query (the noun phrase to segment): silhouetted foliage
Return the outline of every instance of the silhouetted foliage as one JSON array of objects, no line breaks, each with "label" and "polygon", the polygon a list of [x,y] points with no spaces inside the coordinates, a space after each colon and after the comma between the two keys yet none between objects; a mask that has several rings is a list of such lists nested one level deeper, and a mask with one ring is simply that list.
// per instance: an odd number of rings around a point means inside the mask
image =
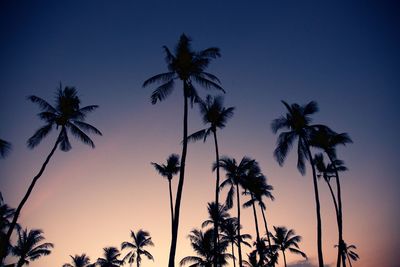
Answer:
[{"label": "silhouetted foliage", "polygon": [[9,153],[12,147],[11,143],[8,142],[2,139],[0,139],[0,158],[5,158]]},{"label": "silhouetted foliage", "polygon": [[119,260],[118,257],[120,257],[120,253],[118,249],[115,247],[107,247],[103,249],[104,253],[103,254],[104,258],[98,258],[96,262],[96,265],[98,265],[101,267],[117,267],[122,266],[124,262],[123,260]]},{"label": "silhouetted foliage", "polygon": [[72,264],[68,263],[64,264],[63,267],[95,267],[95,263],[91,264],[90,262],[90,258],[84,253],[83,254],[74,256],[70,255],[70,256],[72,260]]},{"label": "silhouetted foliage", "polygon": [[151,239],[149,232],[148,232],[141,229],[136,233],[132,230],[131,233],[132,242],[123,242],[121,245],[121,250],[126,249],[130,249],[130,250],[125,256],[122,261],[127,261],[131,264],[136,261],[138,267],[140,266],[142,258],[142,255],[146,256],[149,259],[154,261],[154,259],[152,255],[145,248],[145,247],[150,246],[154,246],[154,245]]}]

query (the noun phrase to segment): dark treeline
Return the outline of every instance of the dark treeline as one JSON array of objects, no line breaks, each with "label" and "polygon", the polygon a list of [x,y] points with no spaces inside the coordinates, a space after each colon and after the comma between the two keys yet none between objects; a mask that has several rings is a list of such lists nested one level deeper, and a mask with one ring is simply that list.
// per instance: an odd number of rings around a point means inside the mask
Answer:
[{"label": "dark treeline", "polygon": [[[268,213],[268,200],[274,201],[273,186],[268,183],[267,178],[257,160],[244,155],[240,160],[222,154],[218,145],[223,142],[222,131],[236,111],[234,107],[225,108],[223,95],[207,95],[203,100],[198,93],[198,88],[213,89],[225,93],[217,76],[206,71],[210,63],[221,56],[219,48],[211,47],[196,52],[192,47],[190,38],[183,33],[173,51],[163,46],[168,71],[151,77],[144,82],[143,87],[158,84],[151,96],[152,105],[164,100],[171,94],[177,82],[181,83],[183,96],[183,137],[176,137],[182,144],[181,154],[172,154],[168,156],[165,164],[151,163],[157,172],[168,181],[171,234],[168,267],[175,267],[175,257],[178,246],[181,201],[184,190],[186,159],[189,143],[201,140],[205,143],[210,135],[214,143],[215,158],[209,159],[215,176],[215,198],[209,201],[207,208],[208,216],[200,227],[194,228],[188,236],[195,255],[188,255],[179,261],[180,265],[205,267],[234,266],[275,266],[280,263],[287,267],[286,256],[289,252],[307,259],[306,255],[300,248],[301,236],[297,235],[294,230],[283,226],[271,226],[268,221],[272,215]],[[337,248],[337,267],[350,265],[360,257],[354,252],[355,246],[346,244],[343,234],[344,227],[340,172],[347,170],[344,162],[337,157],[336,149],[338,145],[345,145],[353,142],[347,133],[337,133],[325,124],[312,124],[312,115],[318,111],[317,103],[312,101],[304,105],[282,101],[286,113],[272,121],[271,126],[273,134],[278,134],[276,146],[273,154],[279,165],[283,165],[288,154],[294,146],[297,151],[297,168],[302,175],[306,175],[306,165],[311,169],[315,200],[318,267],[324,267],[322,246],[323,242],[322,230],[324,225],[321,216],[319,183],[323,180],[327,184],[335,209],[337,228],[337,244],[332,244],[332,248]],[[54,106],[38,96],[29,96],[28,100],[38,105],[40,112],[38,116],[44,123],[27,142],[27,146],[33,150],[53,129],[59,132],[54,144],[39,171],[34,177],[23,198],[16,209],[9,208],[0,195],[0,266],[22,266],[50,254],[54,246],[44,241],[43,230],[22,228],[18,223],[18,219],[35,186],[57,149],[66,152],[71,149],[70,134],[92,148],[96,147],[89,134],[103,135],[99,130],[85,121],[87,115],[97,109],[97,105],[81,106],[81,102],[74,87],[60,85],[56,92],[56,100]],[[86,253],[70,256],[70,263],[65,263],[62,267],[118,266],[135,264],[139,267],[144,259],[155,260],[147,248],[154,245],[149,232],[141,229],[137,232],[131,231],[130,239],[121,243],[119,248],[113,246],[104,248],[103,255],[92,262]],[[198,105],[205,128],[191,134],[188,133],[189,107]],[[253,237],[243,231],[241,211],[244,207],[252,210],[256,236]],[[0,157],[5,159],[12,147],[10,143],[0,139]],[[176,174],[178,178],[176,193],[172,189],[173,178]],[[223,189],[226,193],[226,199],[221,201],[220,194]],[[243,247],[249,247],[251,252],[244,256]],[[256,216],[261,212],[262,218]]]}]

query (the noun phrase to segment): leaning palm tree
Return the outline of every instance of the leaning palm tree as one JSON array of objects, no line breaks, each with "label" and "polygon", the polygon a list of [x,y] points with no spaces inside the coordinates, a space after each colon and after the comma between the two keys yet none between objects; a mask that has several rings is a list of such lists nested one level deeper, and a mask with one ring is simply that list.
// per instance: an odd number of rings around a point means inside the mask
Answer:
[{"label": "leaning palm tree", "polygon": [[317,228],[317,246],[319,267],[324,267],[322,247],[322,227],[320,209],[319,193],[316,173],[310,147],[310,141],[312,134],[315,130],[316,126],[310,125],[311,121],[310,115],[311,115],[318,111],[317,103],[313,101],[303,106],[295,103],[290,105],[284,101],[282,101],[287,110],[286,115],[273,120],[271,124],[271,128],[274,134],[281,130],[289,130],[278,135],[277,146],[274,152],[274,156],[280,166],[282,166],[286,158],[289,151],[292,147],[293,143],[297,140],[297,154],[298,156],[297,167],[300,173],[304,176],[306,169],[305,164],[305,160],[309,160],[311,165],[316,206]]},{"label": "leaning palm tree", "polygon": [[[13,230],[16,224],[21,211],[24,205],[28,199],[36,183],[41,176],[54,153],[59,146],[62,151],[69,151],[71,147],[68,135],[69,132],[84,143],[94,148],[95,146],[93,142],[85,132],[101,135],[99,130],[84,121],[87,114],[95,110],[98,106],[92,105],[80,108],[80,100],[74,87],[65,87],[63,90],[61,83],[56,94],[56,105],[52,106],[42,98],[32,95],[27,98],[32,102],[38,104],[41,111],[38,115],[46,124],[38,129],[35,133],[27,142],[28,147],[33,149],[55,128],[60,131],[54,145],[38,173],[33,179],[26,193],[17,208],[13,219],[7,233],[5,242],[9,242]],[[0,259],[4,259],[5,255],[3,248],[0,252]]]},{"label": "leaning palm tree", "polygon": [[124,263],[124,261],[123,260],[119,260],[118,257],[120,257],[120,253],[118,249],[115,247],[107,247],[103,249],[104,251],[103,256],[104,254],[104,258],[98,258],[95,264],[101,267],[118,267],[123,265]]},{"label": "leaning palm tree", "polygon": [[[243,157],[239,165],[234,158],[222,157],[219,164],[220,167],[225,170],[226,174],[226,179],[221,183],[220,188],[229,187],[229,189],[226,200],[226,206],[230,209],[233,205],[233,200],[236,191],[237,209],[237,215],[238,225],[240,225],[241,214],[240,213],[241,206],[240,201],[240,187],[244,185],[244,181],[246,178],[246,173],[254,162],[254,161],[247,157]],[[242,267],[242,260],[241,241],[239,237],[238,244],[238,250],[239,266]],[[241,237],[240,230],[240,226],[237,229],[237,235]],[[216,164],[214,164],[213,168],[216,169]]]},{"label": "leaning palm tree", "polygon": [[90,263],[90,258],[84,253],[81,255],[76,255],[74,256],[70,255],[70,256],[72,260],[72,264],[68,263],[64,264],[63,267],[93,267],[96,265]]},{"label": "leaning palm tree", "polygon": [[148,79],[143,83],[143,88],[154,83],[161,83],[161,85],[155,89],[151,96],[151,101],[153,105],[159,101],[163,101],[173,91],[175,80],[180,79],[183,84],[184,107],[183,124],[183,141],[181,159],[181,166],[174,212],[174,223],[172,231],[172,237],[169,258],[169,267],[175,266],[175,258],[178,234],[180,210],[185,174],[185,167],[187,150],[188,124],[188,103],[190,98],[193,102],[198,100],[198,96],[193,84],[194,82],[205,88],[223,90],[217,77],[212,74],[205,71],[210,63],[212,59],[220,57],[220,52],[218,48],[213,47],[197,52],[191,48],[191,39],[184,34],[182,34],[173,54],[165,45],[163,48],[166,54],[165,58],[168,68],[168,72],[164,73],[158,74]]},{"label": "leaning palm tree", "polygon": [[311,140],[311,145],[318,148],[322,149],[330,160],[330,165],[336,181],[337,195],[337,212],[338,234],[338,244],[337,267],[340,267],[340,257],[342,260],[343,266],[345,266],[345,256],[343,253],[344,249],[343,232],[343,214],[342,209],[341,186],[338,172],[340,171],[341,166],[336,165],[341,162],[337,160],[336,151],[336,147],[339,145],[345,145],[353,142],[350,137],[347,133],[341,133],[339,134],[329,128],[325,126],[319,126],[315,132],[314,130]]},{"label": "leaning palm tree", "polygon": [[131,231],[132,242],[128,242],[126,241],[121,244],[121,250],[127,248],[131,249],[123,259],[123,261],[128,261],[131,265],[136,259],[137,267],[139,267],[142,259],[142,255],[146,256],[149,259],[154,261],[154,259],[152,255],[145,249],[143,249],[147,246],[154,246],[154,245],[151,239],[149,232],[148,232],[141,229],[136,233],[133,231]]},{"label": "leaning palm tree", "polygon": [[173,200],[171,183],[173,176],[177,174],[178,173],[180,168],[179,161],[179,155],[175,154],[171,154],[167,159],[167,163],[165,164],[160,164],[162,165],[153,162],[151,163],[159,174],[167,179],[169,184],[170,209],[171,211],[171,228],[173,225],[173,219],[174,215],[173,208]]},{"label": "leaning palm tree", "polygon": [[11,143],[8,142],[2,139],[0,139],[0,158],[5,158],[7,156],[11,149],[12,148]]},{"label": "leaning palm tree", "polygon": [[[223,97],[221,96],[213,97],[208,95],[205,101],[200,101],[199,103],[201,116],[204,124],[209,125],[209,127],[194,133],[187,138],[190,140],[194,140],[194,141],[202,139],[205,142],[208,136],[213,135],[214,139],[216,158],[216,176],[215,197],[215,202],[217,207],[219,204],[219,192],[220,178],[219,157],[219,153],[217,135],[217,129],[221,129],[225,127],[228,119],[233,116],[234,107],[225,108],[223,105]],[[215,221],[214,228],[216,233],[219,233],[218,228],[218,221]],[[214,238],[214,247],[217,248],[217,234]],[[216,267],[216,263],[213,264]]]},{"label": "leaning palm tree", "polygon": [[306,254],[301,251],[300,250],[298,244],[301,240],[301,236],[295,235],[295,234],[294,230],[290,229],[289,231],[286,227],[275,227],[274,225],[275,235],[271,235],[275,245],[282,251],[284,262],[284,266],[286,267],[287,266],[286,262],[286,258],[285,251],[288,250],[293,253],[298,254],[307,259],[307,258]]},{"label": "leaning palm tree", "polygon": [[29,262],[36,260],[42,256],[50,255],[52,247],[54,247],[52,243],[46,243],[38,244],[45,239],[43,235],[43,231],[38,229],[34,229],[29,231],[26,229],[24,230],[18,229],[18,237],[17,244],[10,249],[13,255],[19,258],[16,267],[20,267],[24,265],[24,264],[29,265]]},{"label": "leaning palm tree", "polygon": [[[214,246],[213,237],[214,236],[213,227],[204,232],[204,233],[200,230],[195,229],[190,232],[189,238],[191,242],[191,246],[198,256],[187,256],[183,258],[180,262],[181,266],[188,264],[192,264],[189,266],[208,267],[212,267],[215,261],[214,258],[215,252]],[[228,253],[225,253],[227,247],[229,243],[221,240],[218,244],[217,252],[217,261],[218,266],[224,266],[228,264],[227,259],[232,258],[232,255]]]}]

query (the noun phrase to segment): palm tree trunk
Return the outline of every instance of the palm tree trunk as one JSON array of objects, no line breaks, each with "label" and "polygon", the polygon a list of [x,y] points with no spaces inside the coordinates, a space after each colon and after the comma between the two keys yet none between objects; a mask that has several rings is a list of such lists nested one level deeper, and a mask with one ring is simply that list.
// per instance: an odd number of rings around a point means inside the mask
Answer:
[{"label": "palm tree trunk", "polygon": [[236,184],[237,201],[237,205],[238,223],[238,230],[237,228],[238,235],[238,247],[239,267],[242,267],[242,259],[241,246],[241,242],[240,225],[241,227],[240,218],[240,199],[239,188],[239,184]]},{"label": "palm tree trunk", "polygon": [[251,192],[252,203],[253,213],[255,222],[256,236],[256,242],[257,240],[256,247],[257,251],[259,255],[259,261],[261,262],[264,257],[260,246],[261,244],[260,236],[259,232],[258,223],[257,215],[255,205],[255,201],[252,193]]},{"label": "palm tree trunk", "polygon": [[284,266],[287,267],[286,258],[284,250],[282,250],[283,254],[284,262]]},{"label": "palm tree trunk", "polygon": [[169,188],[169,194],[170,202],[171,218],[171,228],[173,228],[173,215],[174,217],[173,210],[173,203],[172,188],[171,184],[172,176],[170,180],[170,178],[168,178]]},{"label": "palm tree trunk", "polygon": [[139,255],[138,255],[136,260],[137,266],[138,267],[140,267],[139,259]]},{"label": "palm tree trunk", "polygon": [[313,176],[313,180],[315,199],[316,205],[317,225],[317,241],[318,257],[319,267],[324,267],[323,255],[322,248],[322,227],[320,209],[319,193],[317,179],[316,173],[314,165],[313,159],[310,148],[306,140],[304,140],[306,143],[308,155],[310,162],[312,170]]},{"label": "palm tree trunk", "polygon": [[[337,220],[338,227],[338,231],[340,231],[340,229],[339,224],[340,226],[339,217],[339,213],[338,206],[335,195],[334,194],[332,187],[329,182],[330,181],[326,181],[326,183],[327,183],[333,200],[335,208]],[[340,239],[339,237],[338,250],[337,263],[337,267],[340,267],[341,259],[341,250]]]},{"label": "palm tree trunk", "polygon": [[341,188],[340,181],[337,169],[333,159],[329,153],[326,153],[331,163],[334,168],[336,178],[336,182],[338,199],[337,198],[338,204],[338,233],[339,237],[338,252],[338,263],[341,256],[342,260],[342,263],[343,267],[347,266],[346,265],[345,256],[343,252],[344,251],[343,244],[344,246],[343,235],[343,220],[342,207],[341,192]]},{"label": "palm tree trunk", "polygon": [[[215,201],[217,209],[219,209],[219,187],[220,179],[219,160],[219,152],[217,139],[216,130],[213,130],[214,139],[216,156],[216,182],[215,197]],[[214,267],[217,267],[218,261],[217,262],[218,244],[218,221],[217,219],[214,223]]]},{"label": "palm tree trunk", "polygon": [[[268,250],[271,254],[272,256],[272,246],[270,238],[270,234],[268,228],[266,217],[264,211],[262,207],[260,207],[260,208],[262,212],[263,219],[266,231],[269,247],[269,250]],[[272,265],[275,266],[275,264]]]},{"label": "palm tree trunk", "polygon": [[232,257],[233,262],[233,266],[236,267],[236,263],[234,251],[234,242],[231,242],[232,253],[233,259]]},{"label": "palm tree trunk", "polygon": [[179,223],[180,207],[182,196],[183,187],[185,174],[185,165],[187,150],[188,123],[188,94],[189,86],[185,80],[184,83],[184,108],[183,131],[183,144],[181,160],[179,180],[178,185],[175,206],[175,211],[173,224],[172,231],[172,235],[168,267],[175,267],[175,258],[177,242],[178,234]]},{"label": "palm tree trunk", "polygon": [[16,267],[22,267],[24,263],[24,261],[21,257],[17,263]]},{"label": "palm tree trunk", "polygon": [[8,246],[10,238],[15,227],[17,223],[18,218],[22,209],[29,197],[36,183],[43,173],[46,167],[58,146],[61,140],[60,139],[60,135],[59,135],[55,144],[39,171],[38,173],[33,179],[25,195],[15,211],[12,222],[11,223],[6,235],[5,239],[3,240],[3,244],[0,244],[0,262],[2,262],[6,255],[6,249]]}]

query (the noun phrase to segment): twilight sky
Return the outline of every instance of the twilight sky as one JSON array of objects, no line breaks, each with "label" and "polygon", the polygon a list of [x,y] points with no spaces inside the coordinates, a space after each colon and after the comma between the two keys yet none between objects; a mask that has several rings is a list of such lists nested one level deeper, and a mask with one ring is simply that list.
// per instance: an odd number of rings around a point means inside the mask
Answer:
[{"label": "twilight sky", "polygon": [[[338,155],[351,170],[342,175],[344,210],[344,237],[347,242],[357,245],[361,260],[352,266],[369,266],[395,267],[400,261],[398,254],[400,214],[398,210],[400,179],[397,152],[400,148],[398,110],[400,78],[400,34],[399,3],[395,1],[265,1],[249,4],[237,1],[27,1],[1,1],[0,6],[0,121],[0,137],[13,143],[13,151],[8,158],[0,161],[0,189],[9,205],[16,207],[55,141],[55,131],[34,150],[27,150],[25,142],[41,124],[36,115],[38,108],[26,100],[26,96],[33,94],[52,101],[58,82],[77,87],[83,105],[97,104],[101,107],[86,119],[103,132],[104,137],[94,137],[96,150],[74,141],[70,153],[57,151],[24,209],[20,221],[24,227],[44,229],[46,240],[56,244],[52,254],[32,263],[32,267],[54,267],[69,262],[69,255],[86,253],[94,260],[101,255],[103,246],[118,246],[129,239],[129,231],[142,228],[150,232],[156,246],[150,249],[156,262],[143,261],[143,266],[166,266],[170,241],[169,211],[167,182],[157,175],[149,162],[163,162],[169,153],[181,153],[183,102],[180,84],[167,100],[154,106],[149,103],[152,89],[140,87],[146,78],[166,70],[161,45],[174,46],[183,31],[193,38],[193,49],[202,49],[212,46],[221,47],[222,57],[211,64],[209,71],[219,77],[226,92],[225,105],[236,107],[235,115],[219,135],[221,154],[241,159],[244,154],[257,159],[274,188],[275,202],[269,202],[267,213],[271,225],[286,225],[304,238],[301,247],[311,259],[306,263],[297,263],[301,258],[288,254],[289,266],[312,266],[316,261],[316,240],[314,198],[310,170],[303,178],[297,171],[293,151],[282,169],[271,156],[277,139],[270,130],[270,121],[286,112],[280,100],[303,104],[314,99],[319,103],[320,112],[314,116],[315,122],[327,124],[338,132],[349,132],[355,143],[339,150]],[[190,230],[200,225],[207,215],[206,204],[213,199],[214,175],[211,171],[214,154],[213,142],[189,145],[185,185],[183,196],[177,259],[193,254],[187,236]],[[337,232],[333,207],[326,184],[320,182],[325,262],[333,267]],[[196,107],[190,110],[189,132],[200,129],[202,125]],[[254,235],[254,221],[250,210],[243,210],[244,231]]]}]

